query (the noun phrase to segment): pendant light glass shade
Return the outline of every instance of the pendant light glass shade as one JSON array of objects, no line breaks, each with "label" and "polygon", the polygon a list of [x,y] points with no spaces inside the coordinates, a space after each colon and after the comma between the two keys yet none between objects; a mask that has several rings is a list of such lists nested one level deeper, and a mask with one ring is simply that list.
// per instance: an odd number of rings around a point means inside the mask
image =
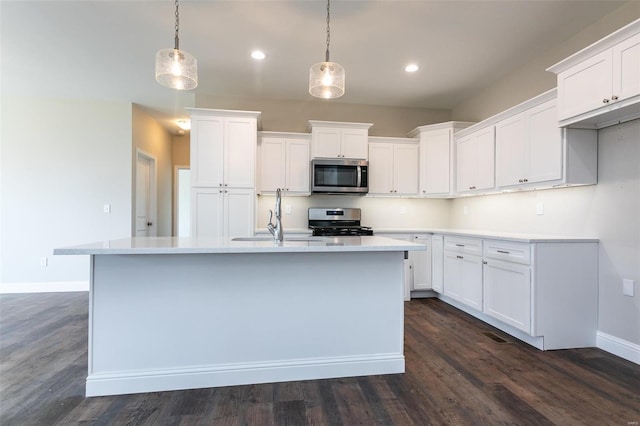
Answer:
[{"label": "pendant light glass shade", "polygon": [[343,95],[345,91],[345,70],[341,65],[333,62],[321,62],[314,65],[310,68],[309,81],[309,93],[315,97],[328,99],[337,98]]},{"label": "pendant light glass shade", "polygon": [[179,49],[179,7],[178,0],[175,0],[175,24],[174,49],[162,49],[156,53],[155,62],[155,76],[157,81],[161,84],[172,89],[183,90],[188,90],[196,88],[198,84],[197,69],[197,62],[194,56],[186,52]]},{"label": "pendant light glass shade", "polygon": [[343,95],[345,91],[345,71],[343,67],[337,63],[330,61],[330,0],[327,0],[326,37],[326,42],[325,61],[315,64],[310,68],[309,79],[309,92],[312,96],[320,98],[329,99],[337,98]]},{"label": "pendant light glass shade", "polygon": [[177,49],[163,49],[157,52],[155,62],[155,76],[157,81],[161,84],[167,87],[180,90],[190,90],[196,88],[198,83],[197,76],[197,61],[194,56],[187,52]]}]

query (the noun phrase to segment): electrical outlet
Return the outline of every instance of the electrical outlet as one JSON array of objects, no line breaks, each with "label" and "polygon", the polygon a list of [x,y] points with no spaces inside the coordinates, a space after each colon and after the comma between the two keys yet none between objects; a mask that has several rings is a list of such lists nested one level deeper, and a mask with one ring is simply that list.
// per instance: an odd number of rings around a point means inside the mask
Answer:
[{"label": "electrical outlet", "polygon": [[104,213],[110,213],[111,211],[111,205],[109,204],[104,204],[103,209]]},{"label": "electrical outlet", "polygon": [[634,295],[634,281],[630,279],[623,279],[623,294],[627,296],[633,297]]},{"label": "electrical outlet", "polygon": [[285,206],[285,214],[289,215],[292,214],[292,206],[288,204],[286,205]]},{"label": "electrical outlet", "polygon": [[45,267],[49,266],[48,265],[48,258],[46,257],[41,257],[40,260],[40,266]]},{"label": "electrical outlet", "polygon": [[468,215],[469,213],[469,207],[465,205],[463,208],[463,213],[464,215]]},{"label": "electrical outlet", "polygon": [[400,209],[400,214],[402,215],[406,214],[406,208],[405,206],[401,206]]},{"label": "electrical outlet", "polygon": [[537,203],[536,206],[536,214],[539,215],[544,215],[544,204],[542,203]]}]

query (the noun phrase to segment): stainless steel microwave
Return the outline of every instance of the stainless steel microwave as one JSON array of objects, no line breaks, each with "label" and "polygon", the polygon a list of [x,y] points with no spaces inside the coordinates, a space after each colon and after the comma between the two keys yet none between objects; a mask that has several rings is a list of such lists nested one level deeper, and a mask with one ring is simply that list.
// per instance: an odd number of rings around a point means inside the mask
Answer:
[{"label": "stainless steel microwave", "polygon": [[363,195],[368,193],[368,160],[344,159],[315,159],[311,161],[311,193],[317,193],[340,194],[350,194]]}]

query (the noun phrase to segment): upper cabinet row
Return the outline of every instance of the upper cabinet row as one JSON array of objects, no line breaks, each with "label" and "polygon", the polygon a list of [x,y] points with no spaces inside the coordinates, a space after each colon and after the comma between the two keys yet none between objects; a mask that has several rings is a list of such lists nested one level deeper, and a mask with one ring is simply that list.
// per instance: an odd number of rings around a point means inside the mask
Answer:
[{"label": "upper cabinet row", "polygon": [[558,99],[558,119],[561,126],[600,128],[640,116],[640,20],[637,20],[547,69],[557,75]]},{"label": "upper cabinet row", "polygon": [[311,151],[313,158],[335,158],[364,159],[368,159],[368,129],[373,125],[370,123],[359,123],[337,122],[318,121],[310,120],[309,123],[312,138]]}]

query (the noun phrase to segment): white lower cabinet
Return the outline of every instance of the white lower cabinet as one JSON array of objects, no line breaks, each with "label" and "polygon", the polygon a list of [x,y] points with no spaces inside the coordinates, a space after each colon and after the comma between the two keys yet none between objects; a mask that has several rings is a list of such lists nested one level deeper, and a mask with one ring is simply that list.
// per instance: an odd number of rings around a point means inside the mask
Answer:
[{"label": "white lower cabinet", "polygon": [[399,234],[379,234],[381,236],[425,245],[426,249],[418,251],[412,251],[408,252],[408,257],[405,261],[404,276],[404,300],[411,300],[411,291],[417,290],[419,291],[431,289],[431,282],[432,278],[431,267],[431,234]]},{"label": "white lower cabinet", "polygon": [[200,188],[194,187],[192,191],[192,212],[191,225],[193,237],[222,237],[226,238],[254,236],[255,210],[255,193],[254,189],[234,188]]},{"label": "white lower cabinet", "polygon": [[484,313],[526,332],[531,334],[531,308],[532,304],[531,291],[531,270],[529,266],[510,262],[506,262],[493,259],[486,259],[483,269],[483,287]]},{"label": "white lower cabinet", "polygon": [[444,294],[477,310],[482,310],[482,258],[479,256],[467,254],[457,251],[445,250],[444,255]]},{"label": "white lower cabinet", "polygon": [[431,237],[432,249],[432,288],[434,292],[443,293],[444,289],[444,236],[435,234]]},{"label": "white lower cabinet", "polygon": [[[549,238],[535,239],[525,242],[491,237],[473,238],[445,234],[432,236],[432,285],[434,290],[442,294],[447,302],[542,350],[590,347],[596,345],[598,285],[598,240],[586,238]],[[443,266],[440,274],[440,261]]]}]

